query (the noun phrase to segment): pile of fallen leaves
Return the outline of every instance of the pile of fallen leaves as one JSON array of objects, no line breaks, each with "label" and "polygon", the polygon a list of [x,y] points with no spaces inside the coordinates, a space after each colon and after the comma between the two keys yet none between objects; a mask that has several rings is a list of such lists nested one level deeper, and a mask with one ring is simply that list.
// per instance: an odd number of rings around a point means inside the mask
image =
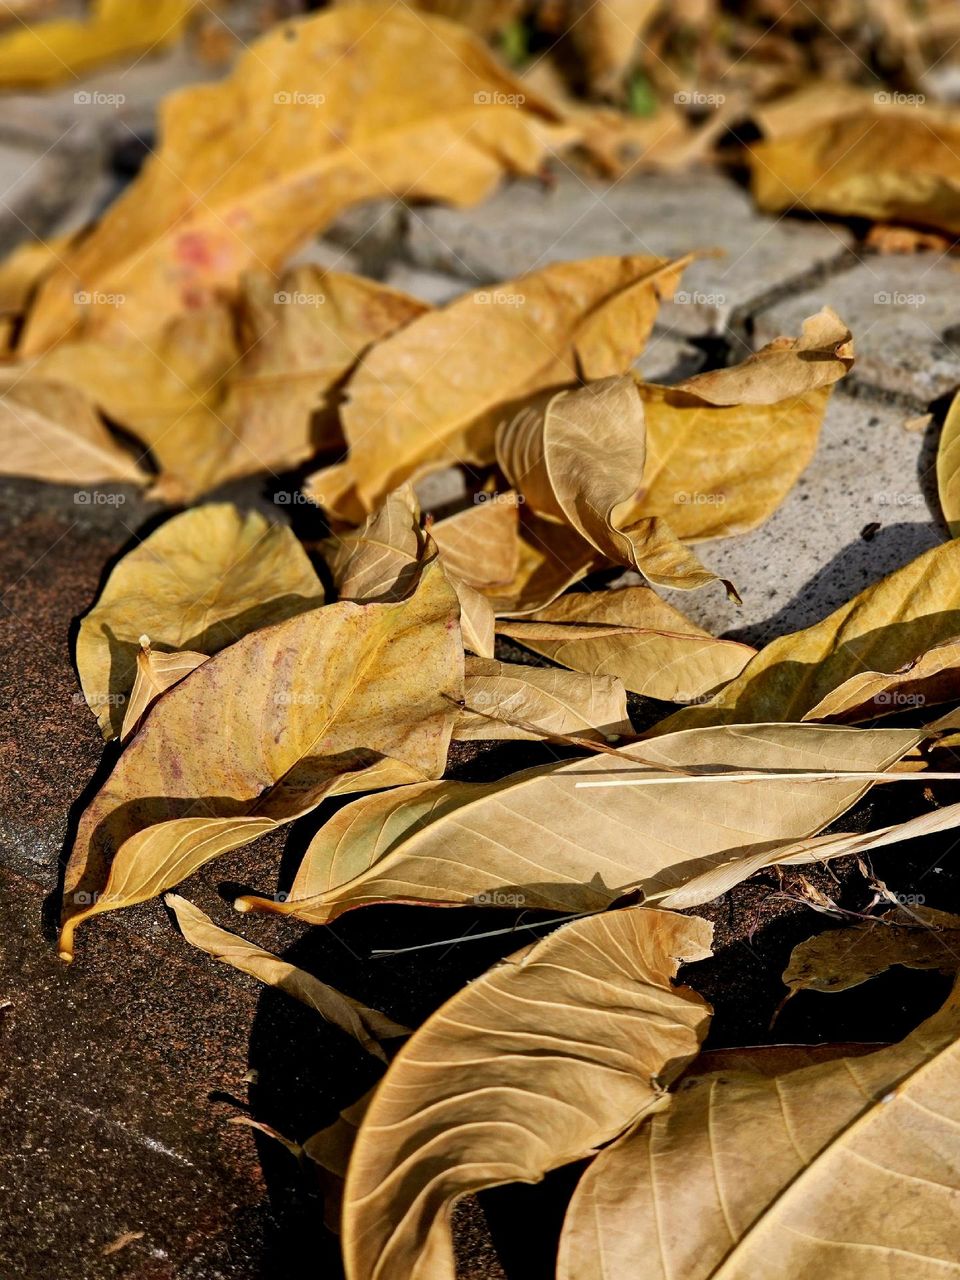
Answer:
[{"label": "pile of fallen leaves", "polygon": [[[689,261],[626,255],[555,264],[434,308],[368,279],[304,264],[277,275],[298,245],[356,202],[384,194],[476,202],[506,173],[535,174],[555,147],[606,148],[609,118],[535,94],[466,29],[408,10],[348,6],[267,35],[224,83],[181,91],[165,104],[160,151],[93,229],[68,241],[18,251],[0,270],[7,357],[1,406],[5,471],[82,486],[129,481],[179,504],[243,475],[309,470],[297,493],[324,511],[330,533],[316,542],[220,501],[173,514],[115,565],[76,639],[79,681],[116,762],[79,821],[64,880],[60,954],[72,959],[78,925],[168,892],[209,861],[347,796],[309,843],[289,894],[272,893],[273,867],[237,910],[278,913],[318,926],[374,902],[526,908],[571,919],[468,985],[414,1032],[213,922],[181,896],[166,897],[188,942],[306,1002],[384,1062],[383,1080],[327,1130],[288,1146],[326,1171],[349,1277],[453,1277],[449,1213],[458,1196],[590,1158],[567,1212],[557,1267],[560,1278],[858,1275],[881,1259],[914,1278],[956,1266],[959,996],[900,1043],[864,1055],[844,1046],[699,1055],[712,1009],[674,979],[680,965],[710,955],[711,925],[690,913],[766,866],[820,862],[960,826],[960,804],[929,803],[900,824],[846,834],[834,824],[877,783],[916,794],[945,777],[960,720],[948,708],[960,696],[960,543],[947,540],[815,624],[756,651],[698,628],[660,590],[717,588],[695,545],[758,528],[781,503],[814,453],[831,389],[854,364],[852,334],[829,308],[743,361],[667,387],[642,381],[633,366]],[[952,118],[897,113],[839,89],[834,97],[771,107],[752,160],[758,201],[776,211],[810,199],[818,209],[960,230],[960,131]],[[784,977],[788,989],[840,989],[895,964],[954,969],[958,920],[901,904],[880,885],[877,913],[798,948]],[[453,743],[518,739],[563,745],[558,760],[484,783],[445,779]],[[960,528],[960,411],[945,425],[937,472],[951,531]],[[432,471],[459,467],[464,499],[453,514],[422,513],[416,489]],[[536,656],[541,665],[497,660],[497,636]],[[644,695],[653,727],[634,731],[627,695]],[[389,1063],[381,1042],[408,1038]],[[411,85],[412,57],[431,69]]]}]

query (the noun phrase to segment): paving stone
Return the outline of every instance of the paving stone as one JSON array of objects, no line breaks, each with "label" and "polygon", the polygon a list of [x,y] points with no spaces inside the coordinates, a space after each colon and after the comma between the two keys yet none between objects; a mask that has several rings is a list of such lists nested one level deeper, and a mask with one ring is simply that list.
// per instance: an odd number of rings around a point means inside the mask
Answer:
[{"label": "paving stone", "polygon": [[375,278],[381,278],[392,264],[402,259],[404,237],[410,211],[402,201],[393,199],[363,202],[346,210],[324,231],[324,239],[348,251],[360,262],[364,273]]},{"label": "paving stone", "polygon": [[757,215],[746,192],[719,173],[706,171],[675,175],[649,175],[611,185],[587,181],[564,169],[552,185],[523,181],[509,182],[486,203],[465,211],[436,206],[411,211],[405,249],[411,260],[421,266],[458,275],[476,285],[511,278],[554,261],[604,254],[644,253],[679,255],[694,249],[722,248],[727,256],[696,261],[684,275],[676,301],[663,309],[663,326],[683,335],[717,334],[776,292],[845,256],[852,239],[847,230],[820,223],[772,219]]},{"label": "paving stone", "polygon": [[362,267],[358,258],[348,250],[337,245],[325,238],[314,238],[287,260],[287,267],[291,268],[302,265],[315,265],[324,270],[333,270],[343,272],[362,273]]},{"label": "paving stone", "polygon": [[21,142],[0,141],[0,256],[23,240],[48,234],[77,200],[82,200],[98,178],[99,147],[89,130],[78,129],[61,136],[56,142],[42,148],[25,140]]},{"label": "paving stone", "polygon": [[36,141],[50,143],[73,123],[94,124],[104,134],[119,136],[126,127],[134,130],[153,129],[158,105],[168,94],[192,83],[215,80],[225,74],[226,68],[213,66],[199,58],[190,43],[181,43],[163,51],[154,51],[131,61],[129,65],[105,63],[66,84],[5,94],[3,116],[0,120],[0,137],[28,136]]},{"label": "paving stone", "polygon": [[698,553],[708,568],[734,581],[744,599],[742,609],[727,601],[718,585],[694,592],[670,593],[670,599],[690,617],[717,634],[733,635],[756,645],[818,621],[873,582],[904,565],[946,537],[937,506],[934,467],[937,427],[930,427],[925,436],[904,430],[902,412],[837,392],[832,396],[816,457],[778,511],[765,524],[748,535],[698,545]]},{"label": "paving stone", "polygon": [[416,268],[404,263],[396,263],[389,268],[384,277],[384,283],[434,306],[441,306],[464,293],[468,288],[464,280],[447,274]]},{"label": "paving stone", "polygon": [[854,335],[857,360],[848,382],[851,387],[869,387],[924,406],[960,385],[960,268],[954,258],[936,252],[907,255],[869,255],[851,269],[826,279],[813,288],[777,302],[754,317],[753,340],[759,346],[781,333],[796,333],[801,320],[828,303],[838,311]]},{"label": "paving stone", "polygon": [[634,366],[642,375],[646,381],[672,384],[700,372],[706,364],[707,356],[703,350],[669,332],[655,328]]}]

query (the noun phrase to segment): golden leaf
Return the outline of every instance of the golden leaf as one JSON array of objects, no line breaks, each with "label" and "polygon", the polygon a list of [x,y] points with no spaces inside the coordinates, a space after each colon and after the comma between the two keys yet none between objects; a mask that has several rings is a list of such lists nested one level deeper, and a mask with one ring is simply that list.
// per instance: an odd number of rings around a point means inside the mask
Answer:
[{"label": "golden leaf", "polygon": [[572,923],[499,964],[452,998],[424,1024],[398,1054],[363,1116],[350,1161],[344,1193],[343,1250],[348,1280],[394,1275],[416,1280],[453,1280],[455,1269],[448,1222],[451,1204],[465,1192],[513,1181],[538,1182],[547,1171],[590,1153],[661,1102],[660,1089],[694,1056],[709,1019],[709,1006],[691,990],[671,985],[680,963],[709,956],[712,927],[704,921],[638,907]]},{"label": "golden leaf", "polygon": [[568,1210],[560,1247],[557,1280],[635,1280],[640,1250],[646,1280],[803,1280],[816,1274],[846,1280],[872,1273],[881,1257],[912,1280],[933,1280],[956,1267],[957,1237],[955,1205],[960,1154],[959,1003],[956,987],[944,1007],[901,1043],[870,1054],[823,1062],[772,1076],[761,1070],[722,1071],[683,1080],[668,1108],[597,1156],[579,1183]]},{"label": "golden leaf", "polygon": [[652,588],[642,586],[595,592],[571,592],[525,618],[499,621],[497,631],[516,640],[529,649],[567,667],[594,675],[616,676],[633,692],[668,701],[687,702],[702,698],[737,676],[756,651],[746,644],[714,638],[658,596]]},{"label": "golden leaf", "polygon": [[[624,893],[639,889],[649,898],[665,895],[708,870],[820,831],[859,799],[871,784],[858,778],[803,783],[783,775],[792,771],[876,771],[885,769],[918,742],[919,735],[909,730],[864,730],[806,725],[762,725],[687,732],[623,747],[616,759],[605,754],[532,769],[492,783],[432,782],[357,800],[339,810],[314,836],[286,901],[246,896],[234,905],[326,923],[348,909],[386,900],[492,905],[500,902],[527,908],[581,912],[602,910]],[[780,770],[780,775],[749,782],[699,777],[694,786],[680,773],[708,769]],[[636,775],[646,766],[660,780],[656,786],[582,786]]]},{"label": "golden leaf", "polygon": [[[31,355],[61,340],[80,319],[87,331],[115,333],[126,328],[146,339],[176,312],[200,306],[236,286],[242,272],[256,265],[275,271],[299,245],[352,204],[390,194],[405,199],[439,199],[466,206],[486,197],[505,172],[535,173],[551,146],[573,141],[571,129],[557,125],[551,109],[521,87],[478,38],[456,25],[397,6],[387,12],[364,6],[329,11],[297,22],[280,23],[253,44],[225,81],[182,89],[166,98],[160,114],[160,147],[134,182],[42,285],[24,333],[23,351]],[[80,312],[73,299],[79,289],[93,301]],[[411,75],[411,66],[429,67],[429,75]]]},{"label": "golden leaf", "polygon": [[421,579],[408,599],[395,603],[358,605],[347,601],[315,609],[245,636],[201,666],[162,696],[81,818],[65,875],[61,955],[71,958],[75,926],[93,915],[149,899],[180,882],[205,862],[313,809],[325,796],[439,776],[443,770],[462,685],[462,655],[455,598],[435,558],[425,563]]},{"label": "golden leaf", "polygon": [[323,601],[323,587],[300,543],[288,528],[270,523],[256,511],[244,515],[231,504],[214,504],[196,508],[169,519],[115,565],[96,604],[82,620],[77,638],[76,659],[83,691],[106,737],[116,736],[124,717],[124,707],[134,683],[141,635],[148,635],[152,646],[162,651],[187,650],[211,655],[254,629],[314,608]]}]

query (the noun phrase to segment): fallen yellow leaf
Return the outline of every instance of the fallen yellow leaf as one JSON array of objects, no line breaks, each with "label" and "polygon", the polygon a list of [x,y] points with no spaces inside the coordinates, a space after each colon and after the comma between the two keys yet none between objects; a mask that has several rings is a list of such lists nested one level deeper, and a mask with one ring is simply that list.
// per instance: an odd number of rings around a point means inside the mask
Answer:
[{"label": "fallen yellow leaf", "polygon": [[81,818],[65,874],[60,954],[71,959],[77,924],[97,914],[147,900],[180,882],[205,862],[313,809],[325,795],[409,782],[442,774],[462,686],[463,662],[455,598],[435,557],[425,563],[420,581],[406,600],[387,604],[338,603],[315,609],[245,636],[201,666],[162,696]]},{"label": "fallen yellow leaf", "polygon": [[300,543],[287,527],[271,524],[257,512],[243,514],[231,504],[214,504],[196,508],[169,519],[115,565],[96,604],[83,619],[77,636],[76,659],[82,688],[106,738],[115,736],[124,720],[124,709],[135,680],[141,635],[147,634],[152,646],[162,651],[181,650],[212,654],[257,628],[315,608],[323,601],[323,587]]},{"label": "fallen yellow leaf", "polygon": [[449,1206],[463,1193],[511,1181],[538,1182],[547,1171],[592,1152],[658,1104],[662,1087],[694,1056],[709,1021],[710,1007],[690,989],[671,985],[680,963],[709,956],[712,927],[702,920],[635,908],[572,923],[499,964],[452,998],[420,1028],[398,1054],[365,1112],[355,1142],[344,1189],[343,1250],[348,1280],[394,1275],[414,1280],[454,1280],[455,1269],[449,1230]]},{"label": "fallen yellow leaf", "polygon": [[[31,355],[59,341],[81,321],[86,331],[109,332],[125,329],[148,338],[172,315],[210,302],[219,292],[234,289],[242,272],[257,265],[275,271],[301,243],[350,205],[373,198],[436,199],[467,206],[484,198],[506,172],[534,174],[551,148],[571,142],[576,135],[502,67],[479,39],[456,25],[397,5],[385,12],[375,6],[340,9],[277,25],[249,48],[227,80],[179,90],[164,101],[160,116],[160,145],[136,181],[43,283],[25,329],[22,351]],[[80,309],[74,299],[80,290],[89,302]],[[412,67],[429,68],[429,74],[412,74]]]}]

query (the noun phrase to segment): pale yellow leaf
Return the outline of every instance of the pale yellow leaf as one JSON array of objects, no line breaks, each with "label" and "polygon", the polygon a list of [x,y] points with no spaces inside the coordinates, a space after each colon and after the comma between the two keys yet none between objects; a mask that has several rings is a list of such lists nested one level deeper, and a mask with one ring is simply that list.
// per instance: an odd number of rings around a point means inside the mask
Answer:
[{"label": "pale yellow leaf", "polygon": [[[552,397],[542,411],[526,409],[497,431],[497,457],[500,468],[542,518],[570,524],[601,557],[637,569],[656,585],[690,590],[717,580],[674,536],[666,521],[659,517],[630,518],[629,509],[642,482],[646,453],[643,404],[632,377],[606,379]],[[735,599],[737,595],[730,584],[725,584]]]},{"label": "pale yellow leaf", "polygon": [[613,676],[596,676],[555,669],[547,669],[469,657],[465,663],[464,707],[454,728],[454,738],[461,741],[492,739],[527,739],[558,734],[603,741],[631,734],[632,730],[627,711],[625,690],[621,681]]},{"label": "pale yellow leaf", "polygon": [[193,509],[169,519],[115,565],[94,608],[83,618],[77,638],[76,659],[83,691],[106,737],[115,736],[122,724],[126,702],[134,683],[141,635],[148,634],[152,646],[161,651],[182,650],[213,654],[254,629],[314,608],[323,601],[323,587],[299,541],[287,527],[272,524],[257,512],[241,513],[233,504],[213,504]]},{"label": "pale yellow leaf", "polygon": [[595,592],[571,592],[526,618],[500,621],[496,629],[537,653],[580,672],[620,677],[627,689],[646,696],[674,702],[690,702],[708,695],[737,675],[756,651],[746,644],[715,639],[659,597],[652,588],[642,586]]},{"label": "pale yellow leaf", "polygon": [[704,921],[638,907],[571,923],[488,971],[442,1006],[401,1049],[367,1109],[353,1149],[344,1193],[343,1250],[348,1280],[453,1280],[455,1269],[449,1230],[449,1209],[462,1194],[507,1182],[540,1180],[547,1171],[590,1153],[661,1102],[661,1090],[695,1054],[709,1019],[709,1006],[691,990],[671,985],[680,963],[709,956],[712,928]]},{"label": "pale yellow leaf", "polygon": [[146,635],[140,638],[140,648],[136,655],[136,669],[133,685],[125,708],[119,736],[124,743],[135,733],[150,708],[157,698],[208,659],[208,655],[188,651],[158,652],[153,649]]},{"label": "pale yellow leaf", "polygon": [[168,892],[163,899],[173,912],[183,937],[193,946],[270,986],[275,987],[302,1002],[358,1041],[367,1051],[385,1062],[386,1056],[378,1040],[410,1035],[410,1030],[381,1013],[346,995],[304,970],[259,947],[254,943],[218,926],[202,911],[183,897]]},{"label": "pale yellow leaf", "polygon": [[136,57],[165,47],[179,40],[187,21],[199,7],[199,0],[93,0],[89,16],[84,20],[57,18],[30,25],[21,21],[0,38],[0,85],[43,85],[76,79],[79,73],[111,59]]},{"label": "pale yellow leaf", "polygon": [[865,1055],[824,1062],[771,1077],[760,1071],[719,1072],[682,1081],[668,1108],[597,1156],[580,1181],[568,1210],[559,1252],[558,1280],[706,1280],[807,1280],[814,1275],[847,1280],[882,1274],[918,1280],[938,1280],[956,1270],[960,1237],[956,1209],[960,1183],[960,1004],[956,988],[943,1008],[900,1044]]},{"label": "pale yellow leaf", "polygon": [[868,588],[820,622],[804,630],[778,638],[761,650],[739,675],[706,704],[682,710],[656,727],[656,732],[713,724],[800,719],[817,707],[821,716],[831,703],[825,700],[853,677],[865,672],[898,673],[933,647],[960,635],[960,543],[954,541],[936,547]]},{"label": "pale yellow leaf", "polygon": [[313,480],[329,507],[337,490],[353,486],[356,501],[369,511],[391,487],[426,470],[453,462],[488,463],[494,460],[494,435],[498,424],[534,395],[588,378],[600,378],[627,370],[646,343],[662,299],[670,297],[689,258],[673,261],[656,257],[626,256],[555,263],[514,280],[469,293],[417,320],[376,347],[350,381],[341,421],[350,450],[345,471],[337,470],[333,493],[322,471]]},{"label": "pale yellow leaf", "polygon": [[76,924],[95,914],[143,901],[180,882],[205,862],[311,810],[327,795],[414,781],[442,774],[462,686],[462,654],[456,600],[436,559],[431,559],[408,599],[393,603],[360,605],[345,601],[312,610],[247,635],[213,657],[162,696],[82,816],[65,874],[61,955],[71,958]]},{"label": "pale yellow leaf", "polygon": [[[5,390],[0,382],[0,430],[4,443],[0,472],[78,486],[112,483],[145,484],[147,476],[128,451],[117,443],[100,420],[88,399],[78,390],[55,381],[27,376],[10,379]],[[92,495],[86,491],[77,501],[91,503]]]},{"label": "pale yellow leaf", "polygon": [[[486,197],[506,172],[535,173],[552,147],[575,141],[576,134],[496,61],[482,40],[454,24],[395,5],[388,11],[361,6],[279,23],[249,47],[225,81],[184,88],[164,99],[159,120],[160,146],[130,187],[42,285],[24,335],[23,352],[33,355],[63,338],[79,319],[88,332],[129,330],[147,339],[173,314],[202,305],[236,286],[242,272],[254,266],[276,271],[294,250],[351,204],[392,195],[401,199],[439,199],[466,206]],[[73,301],[78,288],[94,300],[82,310]],[[120,308],[102,300],[121,296]],[[414,66],[430,69],[428,74],[412,74]]]},{"label": "pale yellow leaf", "polygon": [[693,542],[746,532],[763,523],[778,507],[814,455],[832,383],[843,377],[853,364],[853,347],[849,331],[829,307],[805,321],[800,339],[779,338],[737,365],[697,375],[672,387],[639,383],[645,413],[647,452],[643,481],[633,510],[638,514],[664,517],[678,537]]},{"label": "pale yellow leaf", "polygon": [[[238,898],[238,908],[265,910],[323,924],[349,909],[381,901],[418,901],[457,904],[494,904],[499,900],[527,908],[582,912],[601,910],[625,893],[639,889],[649,898],[667,894],[708,870],[820,831],[863,795],[870,784],[860,779],[816,781],[791,780],[789,770],[884,770],[913,746],[920,736],[910,730],[864,730],[806,725],[760,725],[688,732],[624,747],[618,759],[605,754],[531,769],[491,783],[433,782],[360,799],[338,810],[313,838],[286,901],[255,897]],[[745,783],[721,778],[689,784],[663,770],[720,769],[773,769],[782,774]],[[661,780],[656,786],[578,787],[584,781],[635,777],[646,763]]]}]

